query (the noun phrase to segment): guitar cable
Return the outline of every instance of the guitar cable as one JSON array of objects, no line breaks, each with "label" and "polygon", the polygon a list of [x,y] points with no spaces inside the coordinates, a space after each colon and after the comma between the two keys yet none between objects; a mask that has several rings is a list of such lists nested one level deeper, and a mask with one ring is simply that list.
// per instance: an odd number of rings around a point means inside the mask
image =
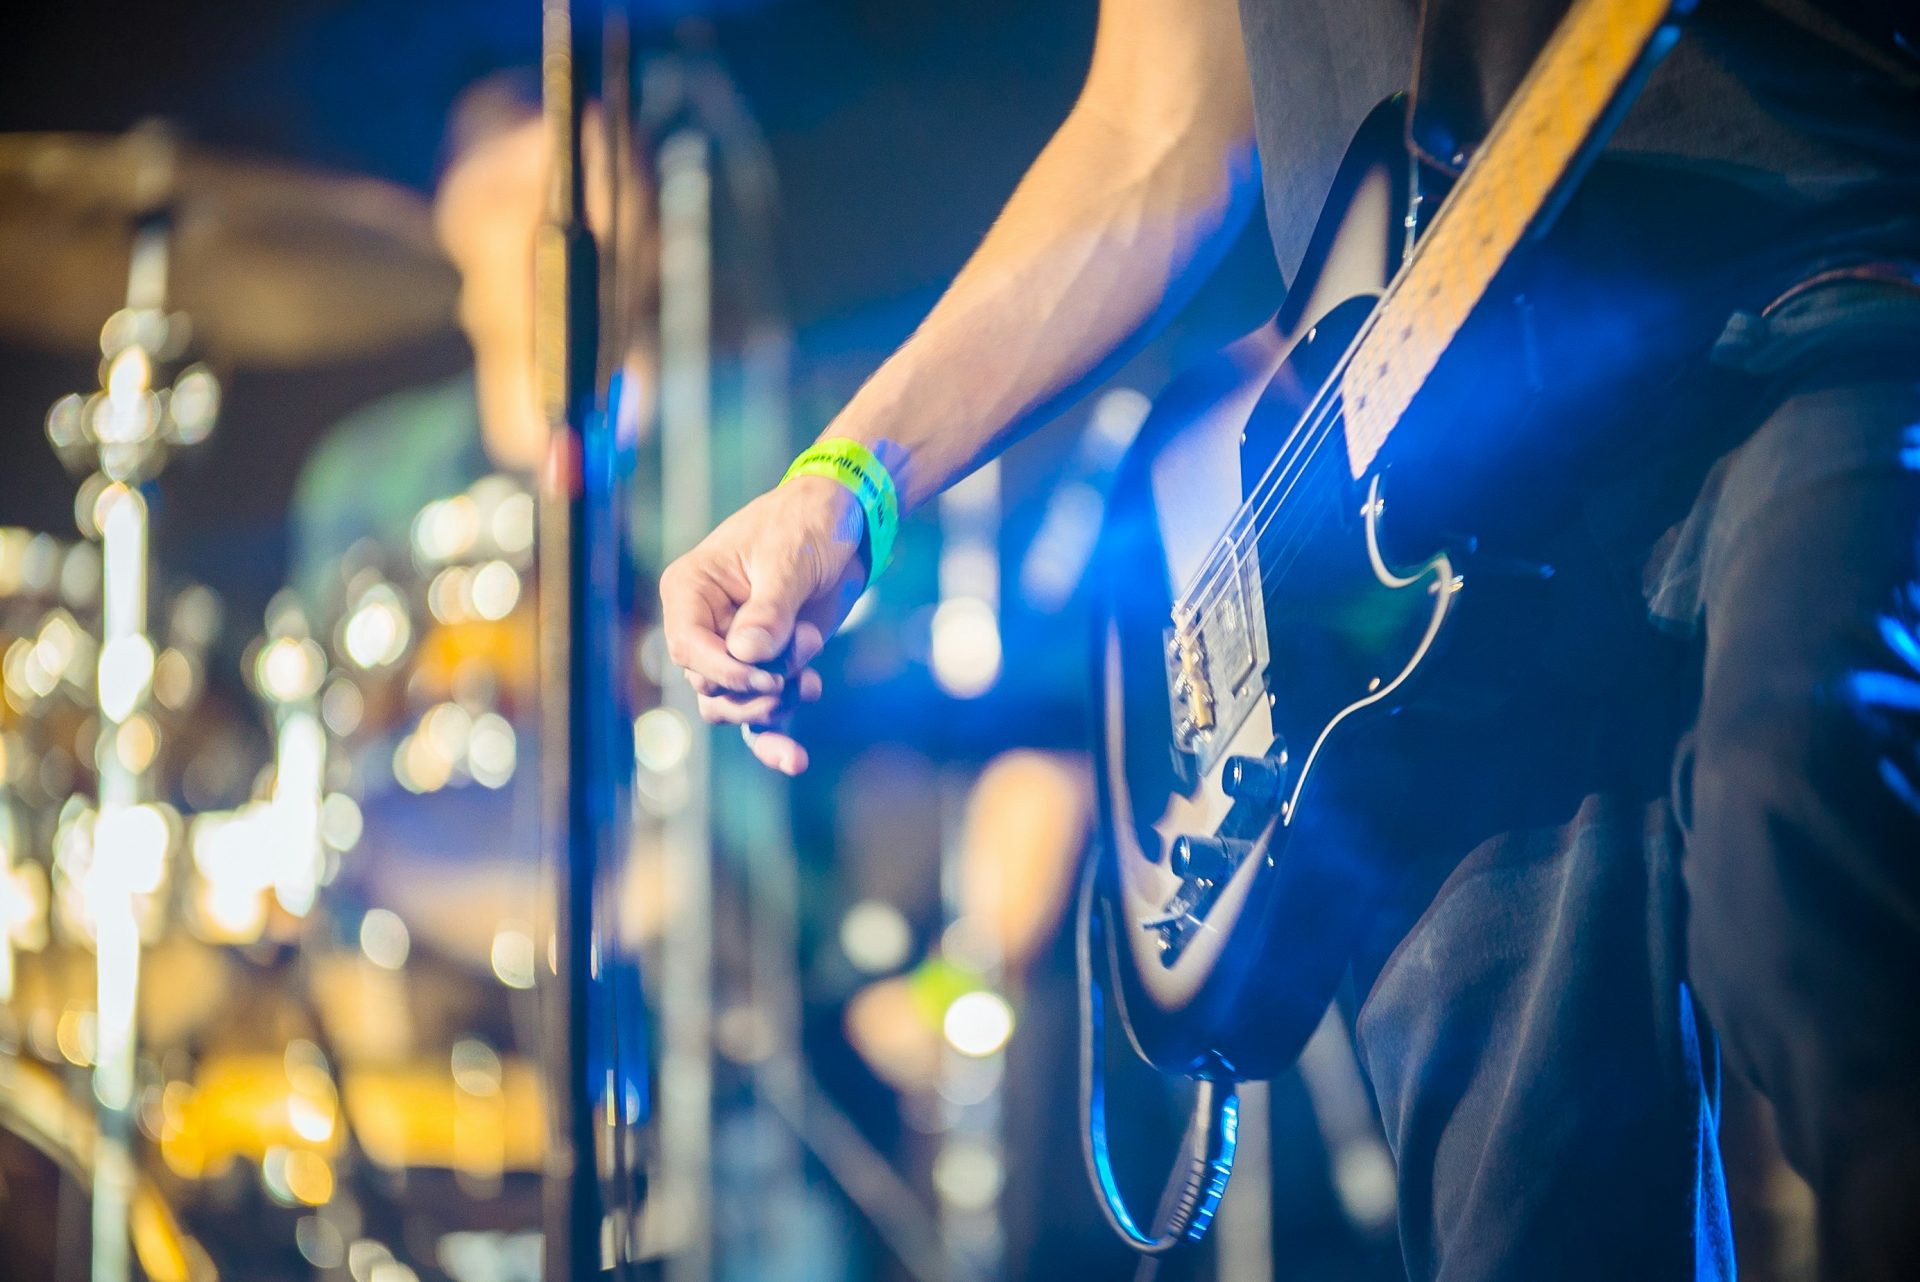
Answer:
[{"label": "guitar cable", "polygon": [[1205,1236],[1231,1173],[1237,1143],[1238,1099],[1232,1074],[1218,1061],[1196,1076],[1197,1092],[1182,1149],[1187,1162],[1171,1174],[1159,1203],[1166,1209],[1163,1227],[1143,1230],[1127,1206],[1111,1167],[1105,1097],[1105,992],[1092,959],[1096,941],[1104,942],[1105,915],[1095,905],[1100,863],[1098,855],[1088,858],[1079,889],[1075,941],[1079,1027],[1079,1099],[1083,1158],[1097,1195],[1095,1200],[1108,1225],[1123,1241],[1145,1256],[1162,1256]]}]

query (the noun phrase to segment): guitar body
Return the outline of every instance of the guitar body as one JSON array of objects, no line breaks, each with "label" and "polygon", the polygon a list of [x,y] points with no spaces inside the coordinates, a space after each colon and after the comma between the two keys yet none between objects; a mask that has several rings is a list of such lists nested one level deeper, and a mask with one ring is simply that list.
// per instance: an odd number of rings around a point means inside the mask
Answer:
[{"label": "guitar body", "polygon": [[[1546,617],[1487,584],[1523,585],[1527,598],[1554,577],[1524,531],[1556,516],[1534,493],[1539,443],[1578,451],[1583,408],[1610,369],[1604,351],[1543,349],[1544,318],[1592,314],[1553,290],[1553,247],[1534,253],[1653,65],[1673,43],[1687,0],[1575,0],[1442,201],[1431,200],[1405,147],[1405,104],[1389,100],[1364,122],[1332,187],[1301,273],[1276,320],[1175,382],[1154,408],[1117,476],[1093,569],[1102,845],[1082,940],[1082,1107],[1089,1172],[1110,1226],[1141,1251],[1161,1252],[1204,1234],[1232,1163],[1236,1080],[1270,1076],[1292,1063],[1325,1013],[1396,870],[1395,848],[1424,816],[1445,817],[1452,798],[1405,765],[1417,743],[1398,728],[1443,708],[1477,714],[1521,684],[1511,622]],[[1160,1069],[1199,1078],[1184,1164],[1169,1183],[1162,1223],[1142,1229],[1113,1180],[1101,1083],[1101,984],[1090,951],[1102,936],[1123,1023],[1137,1052]],[[1417,697],[1422,715],[1395,721]]]},{"label": "guitar body", "polygon": [[[1116,482],[1095,571],[1100,723],[1097,749],[1104,835],[1103,901],[1122,1017],[1138,1052],[1165,1071],[1249,1078],[1269,1075],[1293,1060],[1332,998],[1382,879],[1354,819],[1367,813],[1366,782],[1347,766],[1363,753],[1369,728],[1400,704],[1434,654],[1459,596],[1455,561],[1438,542],[1409,561],[1386,551],[1386,481],[1379,469],[1354,479],[1323,389],[1405,255],[1414,193],[1397,104],[1384,105],[1362,129],[1335,184],[1302,277],[1278,319],[1172,385],[1143,429]],[[1225,567],[1209,559],[1254,488],[1277,465],[1298,467],[1283,504],[1267,506],[1261,539]],[[1170,623],[1198,581],[1206,606],[1204,670],[1186,674]],[[1307,463],[1289,464],[1312,432],[1325,440]],[[1193,721],[1211,716],[1209,733],[1193,733]],[[1211,688],[1203,699],[1190,689],[1201,676]]]}]

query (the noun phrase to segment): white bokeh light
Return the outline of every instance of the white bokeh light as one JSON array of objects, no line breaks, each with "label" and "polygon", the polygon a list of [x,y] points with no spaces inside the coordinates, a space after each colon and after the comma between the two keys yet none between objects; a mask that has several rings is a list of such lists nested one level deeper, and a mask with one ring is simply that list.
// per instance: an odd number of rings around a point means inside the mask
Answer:
[{"label": "white bokeh light", "polygon": [[943,1020],[943,1032],[949,1044],[962,1054],[977,1058],[991,1055],[1003,1048],[1011,1037],[1014,1029],[1014,1017],[1010,1005],[999,995],[984,989],[959,995],[948,1007]]}]

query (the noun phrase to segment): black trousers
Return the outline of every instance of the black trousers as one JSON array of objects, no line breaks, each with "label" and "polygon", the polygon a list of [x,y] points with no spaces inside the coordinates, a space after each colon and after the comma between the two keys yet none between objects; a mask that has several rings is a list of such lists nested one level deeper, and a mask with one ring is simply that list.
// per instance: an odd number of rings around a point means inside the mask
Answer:
[{"label": "black trousers", "polygon": [[[1734,1271],[1715,1133],[1719,1063],[1751,1079],[1776,1106],[1787,1156],[1816,1190],[1824,1276],[1842,1279],[1920,1278],[1920,298],[1890,287],[1816,289],[1731,347],[1742,396],[1693,406],[1688,412],[1742,416],[1743,441],[1690,486],[1679,517],[1656,539],[1615,538],[1602,500],[1576,522],[1592,547],[1638,548],[1631,559],[1599,554],[1561,589],[1633,606],[1579,613],[1573,641],[1547,627],[1538,643],[1573,657],[1545,656],[1517,701],[1462,743],[1458,727],[1423,779],[1435,802],[1409,841],[1423,852],[1379,938],[1359,962],[1358,1044],[1399,1169],[1402,1246],[1414,1279],[1719,1279]],[[1621,568],[1645,575],[1622,591]]]}]

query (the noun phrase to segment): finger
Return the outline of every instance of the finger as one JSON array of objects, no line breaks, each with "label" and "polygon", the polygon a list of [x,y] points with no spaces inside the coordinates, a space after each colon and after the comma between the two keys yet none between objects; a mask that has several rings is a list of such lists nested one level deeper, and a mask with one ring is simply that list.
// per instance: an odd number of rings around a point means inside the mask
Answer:
[{"label": "finger", "polygon": [[[795,698],[800,702],[816,702],[821,696],[823,684],[820,674],[812,669],[806,669],[787,677],[786,682],[776,696],[783,706]],[[728,690],[694,673],[683,673],[696,694],[724,700],[763,700],[769,696]]]},{"label": "finger", "polygon": [[814,659],[850,613],[866,587],[863,569],[858,560],[850,563],[832,587],[805,604],[799,611],[788,652],[788,668],[796,671],[804,667]]},{"label": "finger", "polygon": [[[729,652],[726,644],[717,633],[691,629],[682,640],[684,660],[678,660],[691,679],[696,675],[704,679],[715,692],[775,694],[784,686],[784,679],[780,673],[739,661]],[[669,639],[670,655],[673,642]]]},{"label": "finger", "polygon": [[768,729],[757,732],[747,737],[748,745],[756,758],[767,767],[789,776],[796,776],[807,770],[810,755],[800,743],[782,730]]},{"label": "finger", "polygon": [[669,574],[662,577],[661,590],[664,629],[669,658],[692,677],[696,675],[720,689],[771,693],[780,689],[783,683],[780,674],[762,670],[730,654],[720,634],[717,605],[724,609],[726,593],[716,585],[702,583],[693,574]]},{"label": "finger", "polygon": [[770,578],[765,587],[758,587],[736,613],[726,633],[726,647],[733,657],[751,664],[769,664],[779,659],[792,637],[795,619],[805,588],[794,570],[783,570],[777,578]]},{"label": "finger", "polygon": [[824,649],[825,637],[822,629],[816,622],[803,618],[796,624],[788,654],[789,671],[798,671],[803,669]]},{"label": "finger", "polygon": [[780,722],[793,711],[794,701],[784,694],[778,695],[745,697],[725,694],[700,697],[697,702],[699,711],[703,719],[712,724],[748,725],[759,726]]},{"label": "finger", "polygon": [[760,665],[779,661],[786,667],[803,666],[804,660],[794,663],[788,653],[789,646],[797,640],[795,628],[803,613],[811,621],[822,605],[840,595],[838,583],[816,601],[817,580],[805,569],[811,562],[803,556],[774,558],[769,565],[749,572],[751,585],[747,600],[740,605],[726,631],[729,652],[736,658]]}]

